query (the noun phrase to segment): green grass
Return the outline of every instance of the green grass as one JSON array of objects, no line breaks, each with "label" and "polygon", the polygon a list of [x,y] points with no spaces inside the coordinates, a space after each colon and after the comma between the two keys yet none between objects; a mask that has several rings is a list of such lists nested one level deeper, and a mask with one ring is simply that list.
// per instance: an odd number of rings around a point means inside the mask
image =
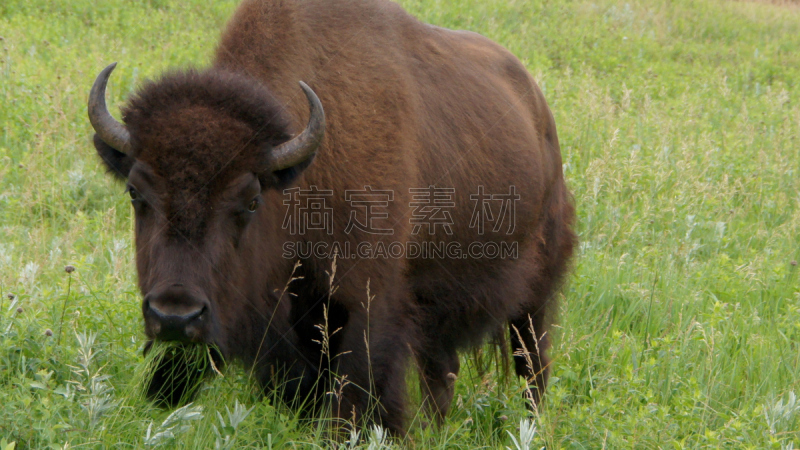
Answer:
[{"label": "green grass", "polygon": [[[402,0],[402,4],[421,19],[441,26],[475,30],[506,46],[523,60],[544,90],[558,123],[567,179],[576,199],[581,243],[571,280],[564,290],[554,348],[553,376],[531,448],[800,448],[800,405],[791,401],[800,390],[800,266],[800,186],[800,9],[747,2],[668,0],[574,0]],[[315,448],[326,443],[324,421],[302,422],[291,411],[258,396],[244,371],[233,368],[206,384],[195,403],[170,415],[137,397],[136,367],[142,365],[143,336],[133,262],[131,209],[120,186],[103,173],[92,148],[84,104],[95,74],[111,61],[121,61],[108,90],[113,111],[142,80],[175,65],[206,64],[236,1],[5,0],[0,5],[0,319],[0,439],[23,448],[183,447]],[[525,413],[518,384],[504,385],[493,372],[481,377],[466,358],[454,407],[442,430],[412,426],[411,440],[417,448],[513,448]],[[367,430],[365,447],[379,448],[380,438]],[[67,263],[78,269],[68,276],[63,269]]]}]

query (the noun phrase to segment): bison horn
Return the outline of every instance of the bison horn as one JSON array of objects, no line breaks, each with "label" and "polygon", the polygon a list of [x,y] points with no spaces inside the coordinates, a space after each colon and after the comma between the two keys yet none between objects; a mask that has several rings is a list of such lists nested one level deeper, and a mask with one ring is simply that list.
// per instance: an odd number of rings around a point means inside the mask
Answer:
[{"label": "bison horn", "polygon": [[97,135],[107,144],[117,150],[125,153],[129,152],[131,146],[130,139],[130,134],[125,126],[112,117],[107,108],[105,100],[105,93],[108,80],[117,63],[116,62],[103,69],[97,77],[91,89],[88,102],[88,113],[90,121]]},{"label": "bison horn", "polygon": [[308,85],[301,81],[299,82],[307,98],[310,109],[310,116],[308,124],[301,134],[291,140],[284,143],[274,148],[271,154],[271,170],[275,171],[289,168],[305,161],[314,154],[316,150],[322,141],[325,133],[325,116],[320,100]]}]

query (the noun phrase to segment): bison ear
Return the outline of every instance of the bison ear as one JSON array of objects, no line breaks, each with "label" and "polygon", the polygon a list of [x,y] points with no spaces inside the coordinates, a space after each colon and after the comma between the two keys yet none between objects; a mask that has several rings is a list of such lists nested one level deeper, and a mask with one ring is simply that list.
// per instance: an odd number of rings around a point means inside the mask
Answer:
[{"label": "bison ear", "polygon": [[135,159],[127,154],[117,150],[107,144],[95,133],[93,140],[95,146],[98,154],[109,172],[113,174],[118,179],[123,180],[127,179],[130,171],[135,161]]}]

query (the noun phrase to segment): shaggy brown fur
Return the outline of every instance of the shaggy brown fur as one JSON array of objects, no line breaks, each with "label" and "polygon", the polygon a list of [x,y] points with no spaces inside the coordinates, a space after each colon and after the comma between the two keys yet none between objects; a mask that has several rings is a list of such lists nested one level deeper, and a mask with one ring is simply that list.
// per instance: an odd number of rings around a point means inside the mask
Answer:
[{"label": "shaggy brown fur", "polygon": [[[516,328],[511,334],[517,374],[531,381],[534,400],[538,401],[547,381],[546,332],[554,306],[553,295],[564,275],[574,246],[573,211],[563,176],[556,127],[543,95],[522,64],[508,51],[478,34],[444,29],[421,23],[388,0],[245,0],[226,28],[211,68],[177,72],[145,85],[122,111],[135,146],[128,156],[94,140],[108,167],[135,187],[137,262],[141,292],[146,296],[169,286],[188,286],[209,304],[209,319],[200,339],[217,344],[224,356],[253,364],[264,387],[273,389],[276,378],[288,379],[282,390],[286,399],[322,398],[331,390],[335,417],[378,422],[397,433],[405,432],[405,372],[412,357],[417,360],[427,407],[439,418],[449,409],[459,364],[457,351],[479,345],[502,325]],[[329,298],[330,259],[305,258],[287,295],[279,296],[296,261],[282,258],[284,241],[374,243],[381,241],[459,243],[464,250],[473,242],[518,243],[519,258],[339,259],[336,277],[337,291]],[[297,81],[306,81],[320,98],[327,117],[327,132],[315,160],[274,174],[264,165],[270,148],[304,129],[309,110]],[[326,205],[333,209],[334,234],[312,229],[301,237],[281,228],[286,211],[282,186],[334,190]],[[412,233],[409,189],[432,186],[455,189],[451,233]],[[366,186],[395,192],[382,225],[394,228],[390,237],[344,230],[352,210],[343,192]],[[507,193],[511,185],[519,195],[513,233],[479,233],[469,226],[479,185],[488,193]],[[322,354],[320,327],[327,316],[330,339],[329,355]],[[254,197],[261,204],[254,214],[243,213]],[[316,383],[331,373],[345,384]],[[518,352],[531,352],[532,366]],[[367,303],[367,285],[374,298]]]}]

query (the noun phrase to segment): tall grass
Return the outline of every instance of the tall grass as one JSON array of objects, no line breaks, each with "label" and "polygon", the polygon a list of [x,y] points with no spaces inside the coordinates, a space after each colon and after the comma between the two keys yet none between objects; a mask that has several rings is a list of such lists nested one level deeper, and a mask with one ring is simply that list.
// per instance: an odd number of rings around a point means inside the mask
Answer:
[{"label": "tall grass", "polygon": [[[542,86],[558,123],[566,176],[576,199],[581,245],[572,277],[562,295],[559,325],[554,331],[553,374],[543,406],[529,421],[520,385],[505,386],[493,371],[481,376],[465,358],[452,411],[441,429],[420,426],[425,419],[417,415],[407,445],[423,448],[800,448],[800,293],[800,173],[800,9],[761,2],[696,1],[402,0],[402,4],[421,19],[444,27],[473,29],[504,45],[521,58]],[[235,366],[204,384],[192,405],[167,412],[134,395],[135,367],[142,363],[143,337],[133,265],[131,212],[120,186],[104,174],[91,147],[84,103],[95,74],[110,61],[121,61],[108,90],[112,112],[141,81],[170,67],[209,62],[220,29],[235,7],[235,1],[5,0],[0,6],[0,290],[0,448],[14,441],[18,448],[125,447],[315,448],[329,444],[324,421],[302,421],[294,412],[260,395]],[[335,445],[370,448],[395,445],[377,428]],[[78,268],[70,275],[63,271],[68,263]]]}]

